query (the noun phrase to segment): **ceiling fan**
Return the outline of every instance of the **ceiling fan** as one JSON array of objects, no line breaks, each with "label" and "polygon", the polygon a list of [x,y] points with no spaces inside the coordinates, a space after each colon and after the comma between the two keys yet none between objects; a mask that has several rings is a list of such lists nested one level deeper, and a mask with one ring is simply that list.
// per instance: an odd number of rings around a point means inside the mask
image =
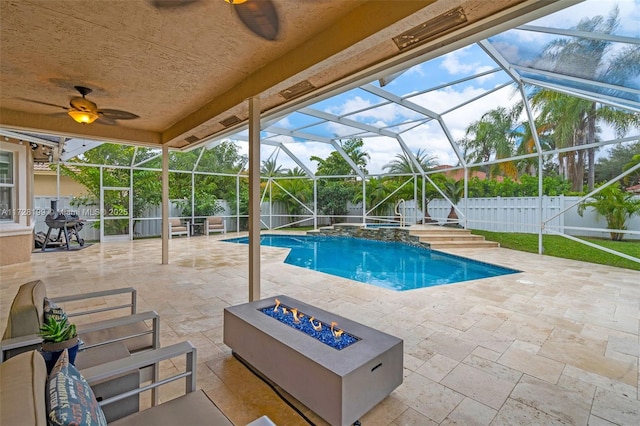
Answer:
[{"label": "ceiling fan", "polygon": [[[223,0],[231,5],[241,21],[252,32],[262,38],[271,41],[277,38],[279,30],[279,20],[276,8],[271,0]],[[195,3],[200,0],[150,0],[151,5],[159,9],[186,6]]]},{"label": "ceiling fan", "polygon": [[125,111],[113,109],[99,109],[95,103],[85,97],[92,92],[92,89],[82,86],[73,86],[82,96],[75,96],[70,99],[69,107],[28,99],[20,98],[30,102],[66,109],[68,115],[77,122],[83,124],[91,124],[97,120],[102,124],[113,125],[117,124],[116,120],[127,120],[139,118],[138,115]]}]

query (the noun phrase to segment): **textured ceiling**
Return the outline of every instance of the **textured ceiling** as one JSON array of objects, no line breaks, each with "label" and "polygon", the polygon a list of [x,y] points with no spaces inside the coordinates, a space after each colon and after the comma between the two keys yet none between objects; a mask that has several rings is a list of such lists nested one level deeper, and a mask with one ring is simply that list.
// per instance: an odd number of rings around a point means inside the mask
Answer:
[{"label": "textured ceiling", "polygon": [[[80,0],[0,0],[0,126],[7,129],[34,131],[52,135],[76,136],[149,145],[167,144],[174,147],[185,147],[227,130],[219,122],[235,114],[243,122],[248,116],[246,98],[259,95],[263,112],[284,106],[287,101],[279,92],[304,80],[321,90],[350,75],[436,48],[549,5],[549,1],[498,0],[384,1],[274,0],[280,19],[280,33],[276,41],[266,41],[249,32],[241,23],[230,5],[221,0],[201,0],[185,7],[158,10],[145,0],[84,1]],[[462,6],[467,19],[465,26],[411,52],[400,52],[391,39],[413,27],[457,7]],[[101,124],[81,125],[73,122],[63,109],[77,93],[73,88],[76,84],[94,89],[87,97],[101,108],[127,111],[140,117],[133,120],[118,120],[115,126]]]}]

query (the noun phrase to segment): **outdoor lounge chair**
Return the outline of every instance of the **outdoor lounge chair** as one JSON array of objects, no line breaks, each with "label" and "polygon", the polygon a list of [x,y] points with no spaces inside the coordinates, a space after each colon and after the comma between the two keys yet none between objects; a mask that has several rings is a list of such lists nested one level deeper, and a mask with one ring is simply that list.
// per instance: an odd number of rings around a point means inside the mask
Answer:
[{"label": "outdoor lounge chair", "polygon": [[226,223],[223,217],[219,216],[209,216],[205,221],[205,234],[207,235],[212,232],[219,232],[225,234],[226,232]]},{"label": "outdoor lounge chair", "polygon": [[[50,381],[57,380],[55,388],[59,393],[60,382],[66,386],[72,385],[75,393],[84,386],[79,378],[75,369],[64,370],[48,377],[44,360],[36,350],[18,355],[0,365],[0,422],[3,426],[24,425],[46,425],[50,411],[56,409],[73,413],[72,417],[84,415],[96,415],[97,406],[103,407],[122,400],[123,395],[116,395],[98,402],[92,392],[84,391],[82,397],[74,399],[69,392],[58,396],[64,397],[64,403],[57,406],[53,403],[47,408],[47,390]],[[202,391],[196,391],[196,349],[187,341],[167,347],[134,355],[79,372],[92,389],[95,383],[114,378],[130,371],[156,364],[161,361],[182,356],[186,357],[185,370],[165,379],[134,389],[132,393],[138,396],[141,392],[186,377],[186,394],[170,401],[118,419],[112,419],[108,421],[118,425],[166,425],[189,424],[233,425]]]},{"label": "outdoor lounge chair", "polygon": [[169,218],[169,238],[172,238],[172,236],[185,235],[188,237],[190,236],[190,222],[184,222],[184,224],[180,218]]},{"label": "outdoor lounge chair", "polygon": [[[159,315],[153,311],[137,313],[136,289],[125,288],[80,294],[48,299],[57,304],[103,298],[126,294],[130,294],[130,303],[107,306],[79,312],[68,311],[66,315],[70,318],[99,313],[127,309],[129,314],[95,323],[77,324],[77,331],[80,338],[84,342],[83,351],[98,350],[102,346],[116,342],[123,342],[130,353],[159,348]],[[42,341],[38,333],[44,321],[44,303],[47,296],[45,284],[41,279],[22,284],[12,303],[7,321],[7,325],[0,346],[0,362],[19,353],[38,348]],[[145,322],[152,321],[151,329]]]},{"label": "outdoor lounge chair", "polygon": [[[65,310],[70,320],[87,315],[127,309],[127,314],[93,323],[76,324],[78,336],[84,343],[81,347],[75,364],[79,368],[91,367],[112,360],[129,356],[130,354],[160,348],[159,316],[154,310],[137,314],[137,291],[131,287],[52,298],[48,300],[57,304],[92,301],[95,308],[81,311]],[[44,307],[47,296],[45,284],[40,279],[21,285],[11,305],[4,335],[0,344],[0,363],[23,352],[39,349],[43,339],[37,334],[44,321]],[[158,377],[159,370],[157,365],[119,379],[116,383],[106,383],[98,387],[101,395],[108,395],[119,389],[127,389],[137,385],[142,381],[153,380]],[[137,409],[137,402],[130,399],[119,406],[108,410],[118,412],[129,412],[133,409]],[[153,390],[153,405],[157,403],[159,397]],[[127,296],[128,302],[122,305],[122,296]],[[106,304],[109,297],[112,304]],[[150,328],[146,322],[152,323]],[[99,304],[102,300],[106,305]]]}]

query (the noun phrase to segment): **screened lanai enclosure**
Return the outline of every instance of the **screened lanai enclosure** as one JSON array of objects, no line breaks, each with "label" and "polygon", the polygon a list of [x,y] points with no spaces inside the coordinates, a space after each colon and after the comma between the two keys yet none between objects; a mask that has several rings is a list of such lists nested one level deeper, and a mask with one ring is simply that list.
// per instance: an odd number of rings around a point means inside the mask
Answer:
[{"label": "screened lanai enclosure", "polygon": [[[638,201],[640,176],[640,4],[633,1],[585,1],[438,57],[428,54],[389,69],[384,73],[335,88],[328,94],[262,117],[260,124],[261,228],[308,227],[315,228],[341,222],[402,226],[427,223],[503,232],[538,233],[540,249],[543,253],[542,234],[556,234],[588,244],[582,237],[640,239],[640,217],[631,215],[616,222],[598,209],[608,200]],[[150,237],[161,235],[161,176],[163,155],[160,149],[23,133],[2,129],[2,133],[46,148],[51,152],[50,167],[60,175],[74,176],[87,187],[86,196],[70,198],[57,193],[63,204],[95,224],[94,239]],[[168,152],[170,215],[197,224],[214,215],[225,217],[227,231],[246,231],[249,214],[249,131],[231,125],[229,133],[186,150]],[[628,162],[605,172],[596,166],[608,160],[612,152],[627,153]],[[45,211],[49,199],[41,198],[34,206]]]}]

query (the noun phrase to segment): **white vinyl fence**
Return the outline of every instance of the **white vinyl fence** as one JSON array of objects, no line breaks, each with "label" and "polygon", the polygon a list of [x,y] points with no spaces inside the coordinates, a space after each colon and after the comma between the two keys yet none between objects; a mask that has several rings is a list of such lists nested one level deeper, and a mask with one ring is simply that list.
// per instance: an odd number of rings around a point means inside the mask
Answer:
[{"label": "white vinyl fence", "polygon": [[[538,233],[541,226],[541,219],[545,223],[544,230],[578,236],[609,237],[606,220],[598,217],[591,209],[586,210],[582,217],[577,213],[577,206],[572,207],[562,214],[560,213],[575,203],[580,198],[563,196],[551,197],[546,196],[539,199],[535,197],[511,197],[475,198],[462,200],[458,205],[460,220],[467,228],[499,232]],[[306,213],[295,217],[289,215],[284,204],[264,202],[261,207],[262,229],[273,229],[297,222],[299,226],[313,226],[313,217]],[[89,214],[96,211],[95,206],[81,207],[71,207],[71,197],[61,197],[58,202],[58,209],[78,212],[79,216],[87,221],[81,233],[82,238],[89,241],[99,241],[99,230],[91,225],[99,220],[97,216]],[[146,237],[159,236],[161,232],[161,207],[157,206],[146,210],[141,218],[135,218],[135,237]],[[46,232],[48,228],[44,220],[50,209],[50,202],[56,197],[35,197],[36,231]],[[446,223],[451,206],[444,200],[437,199],[430,202],[428,208],[431,218],[441,224]],[[397,207],[408,225],[422,222],[423,210],[417,209],[412,199]],[[347,217],[334,218],[334,221],[362,223],[362,205],[349,204]],[[228,231],[234,231],[238,228],[235,215],[224,200],[219,201],[225,208],[224,214]],[[640,217],[636,216],[626,221],[628,230],[640,233]],[[389,207],[384,216],[378,217],[379,221],[393,221],[399,219],[394,215],[393,207]],[[170,209],[170,217],[179,217],[180,211],[173,202]],[[328,225],[331,221],[326,217],[319,217],[317,221],[318,226]],[[640,239],[640,234],[626,234],[624,239]],[[575,228],[592,228],[596,230],[573,229]]]}]

